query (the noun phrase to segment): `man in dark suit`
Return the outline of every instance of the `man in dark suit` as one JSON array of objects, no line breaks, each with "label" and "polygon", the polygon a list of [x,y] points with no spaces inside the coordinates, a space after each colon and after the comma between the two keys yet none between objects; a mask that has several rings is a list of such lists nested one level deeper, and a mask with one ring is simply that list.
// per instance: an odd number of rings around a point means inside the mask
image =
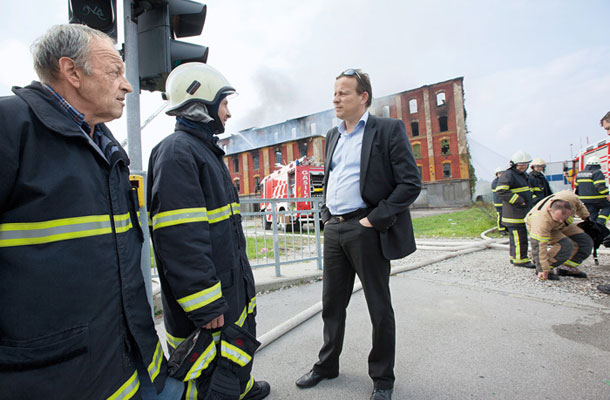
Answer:
[{"label": "man in dark suit", "polygon": [[390,260],[405,257],[416,249],[408,206],[415,201],[421,190],[420,176],[402,120],[378,118],[368,113],[372,98],[372,90],[368,75],[359,70],[347,69],[336,78],[333,101],[337,117],[343,121],[328,132],[326,140],[325,171],[322,216],[325,226],[323,288],[323,301],[324,343],[320,351],[318,361],[309,372],[296,381],[297,386],[303,388],[313,387],[322,380],[335,378],[339,372],[339,360],[344,338],[346,311],[351,295],[356,273],[362,283],[373,327],[373,346],[369,356],[369,374],[375,384],[371,399],[377,400],[391,399],[394,382],[395,336],[395,323],[389,288]]}]

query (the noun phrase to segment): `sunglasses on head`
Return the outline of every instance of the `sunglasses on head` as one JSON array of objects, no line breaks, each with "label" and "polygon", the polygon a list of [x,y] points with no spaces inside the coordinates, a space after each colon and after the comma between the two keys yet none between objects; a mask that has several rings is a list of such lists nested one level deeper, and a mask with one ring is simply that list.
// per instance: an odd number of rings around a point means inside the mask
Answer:
[{"label": "sunglasses on head", "polygon": [[366,86],[359,73],[354,69],[347,69],[341,74],[344,76],[355,76],[364,89]]}]

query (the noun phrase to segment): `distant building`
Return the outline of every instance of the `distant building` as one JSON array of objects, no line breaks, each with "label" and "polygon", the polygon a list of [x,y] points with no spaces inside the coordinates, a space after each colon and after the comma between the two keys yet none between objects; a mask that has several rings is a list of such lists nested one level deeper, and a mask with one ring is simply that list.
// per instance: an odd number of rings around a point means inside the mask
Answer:
[{"label": "distant building", "polygon": [[[469,205],[471,201],[471,181],[472,169],[470,163],[467,143],[463,91],[463,77],[450,80],[374,99],[369,111],[373,115],[400,119],[404,122],[424,184],[422,192],[415,203],[414,207],[444,207]],[[224,159],[241,197],[260,197],[259,182],[280,165],[284,165],[303,156],[311,157],[316,162],[323,163],[326,132],[339,122],[332,109],[269,126],[244,130],[221,139],[219,144],[225,149],[226,155]]]}]

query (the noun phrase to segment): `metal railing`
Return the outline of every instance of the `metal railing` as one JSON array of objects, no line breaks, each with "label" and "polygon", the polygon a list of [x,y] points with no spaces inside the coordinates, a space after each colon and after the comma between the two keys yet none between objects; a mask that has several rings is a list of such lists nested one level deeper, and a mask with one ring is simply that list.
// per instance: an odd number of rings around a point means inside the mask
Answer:
[{"label": "metal railing", "polygon": [[[241,199],[242,217],[242,224],[247,242],[248,257],[252,268],[275,266],[275,275],[280,277],[282,265],[316,260],[318,269],[322,270],[321,229],[321,221],[320,214],[321,198],[264,199]],[[263,204],[267,206],[265,210],[259,211],[246,212],[247,204]],[[310,210],[297,210],[297,204],[308,203],[312,206]],[[267,222],[269,215],[271,221]]]}]

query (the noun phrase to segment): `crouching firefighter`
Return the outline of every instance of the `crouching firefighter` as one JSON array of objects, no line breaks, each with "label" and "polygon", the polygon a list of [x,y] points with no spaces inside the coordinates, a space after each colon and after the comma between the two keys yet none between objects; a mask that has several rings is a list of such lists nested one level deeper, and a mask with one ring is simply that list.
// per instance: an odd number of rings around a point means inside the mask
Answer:
[{"label": "crouching firefighter", "polygon": [[502,224],[507,228],[509,233],[510,255],[510,262],[516,266],[530,268],[535,268],[528,256],[528,246],[527,231],[524,218],[526,214],[530,209],[532,205],[532,195],[525,172],[531,160],[530,155],[522,151],[518,151],[511,157],[510,166],[500,177],[496,189],[497,196],[502,200]]},{"label": "crouching firefighter", "polygon": [[[157,259],[162,290],[165,325],[173,367],[172,375],[187,382],[186,399],[264,399],[270,392],[269,383],[254,380],[250,374],[256,347],[256,304],[254,278],[246,255],[238,195],[222,158],[225,153],[217,144],[218,139],[215,135],[224,132],[224,126],[230,115],[226,96],[236,92],[223,75],[208,65],[201,63],[185,63],[174,69],[167,78],[165,98],[170,101],[167,114],[177,117],[175,132],[159,143],[151,153],[148,170],[148,201],[154,250]],[[199,343],[199,351],[189,352],[191,343]],[[190,365],[186,369],[182,355],[187,354]]]},{"label": "crouching firefighter", "polygon": [[609,189],[606,183],[606,179],[601,169],[601,163],[599,158],[595,156],[591,156],[586,161],[586,165],[584,169],[578,173],[575,182],[576,192],[579,198],[585,205],[589,211],[592,220],[605,225],[607,224],[610,213]]},{"label": "crouching firefighter", "polygon": [[532,249],[532,253],[539,279],[559,280],[559,276],[571,276],[577,278],[587,278],[586,274],[577,268],[591,253],[593,246],[593,241],[589,235],[573,223],[573,213],[585,220],[589,220],[589,213],[584,204],[570,191],[564,190],[543,199],[528,213],[525,219],[530,236],[530,242]]}]

